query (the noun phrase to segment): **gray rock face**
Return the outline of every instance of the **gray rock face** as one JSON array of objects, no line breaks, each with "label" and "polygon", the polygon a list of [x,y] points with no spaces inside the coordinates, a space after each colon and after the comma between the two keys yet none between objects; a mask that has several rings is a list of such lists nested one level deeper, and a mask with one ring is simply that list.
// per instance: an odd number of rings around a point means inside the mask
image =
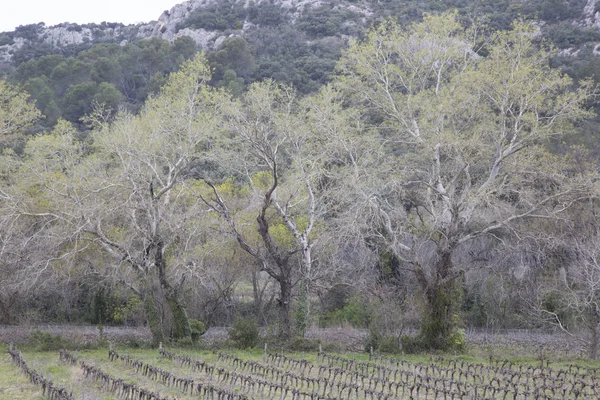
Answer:
[{"label": "gray rock face", "polygon": [[74,30],[70,30],[66,27],[47,28],[42,34],[42,40],[46,43],[53,45],[54,47],[58,47],[64,44],[79,44],[85,41],[91,41],[93,38],[92,30],[88,28],[83,28],[79,31]]},{"label": "gray rock face", "polygon": [[[178,31],[178,27],[196,10],[223,1],[221,0],[188,0],[176,5],[169,10],[160,15],[157,21],[134,25],[111,27],[115,24],[97,25],[92,28],[82,27],[77,25],[61,24],[57,26],[42,28],[38,34],[38,40],[55,47],[81,44],[85,42],[108,42],[125,43],[132,40],[155,37],[159,37],[172,42],[179,37],[190,36],[201,48],[216,49],[223,40],[236,34],[242,35],[244,31],[255,26],[248,21],[244,21],[242,28],[234,33],[230,32],[226,35],[221,31],[214,31],[186,28]],[[292,22],[308,7],[317,7],[323,4],[324,0],[273,0],[289,11]],[[12,53],[30,41],[16,36],[14,43],[0,46],[0,62],[10,62],[12,58]],[[367,8],[354,4],[340,2],[336,7],[347,9],[364,16],[370,15],[371,11]],[[246,7],[250,6],[250,0],[236,0]],[[271,3],[272,0],[255,0],[253,4]]]},{"label": "gray rock face", "polygon": [[587,26],[592,26],[596,28],[600,28],[600,17],[599,13],[595,11],[597,0],[588,0],[586,5],[584,8],[584,24]]},{"label": "gray rock face", "polygon": [[[139,38],[152,37],[160,37],[167,40],[172,41],[181,36],[190,36],[196,43],[204,48],[210,48],[214,49],[218,47],[217,39],[224,37],[222,31],[210,31],[203,29],[194,29],[186,28],[177,32],[177,27],[185,21],[196,10],[221,2],[221,0],[189,0],[176,5],[168,11],[164,12],[159,18],[157,22],[148,24],[140,28]],[[279,3],[282,7],[291,11],[291,18],[293,22],[307,7],[317,7],[325,3],[321,0],[275,0],[275,3]],[[341,2],[337,7],[343,8],[366,16],[371,15],[371,9],[364,8],[348,3]],[[244,21],[240,34],[254,25],[248,21]],[[256,0],[253,4],[271,3],[273,0]],[[249,6],[251,0],[237,0],[238,3],[243,3],[245,7]]]}]

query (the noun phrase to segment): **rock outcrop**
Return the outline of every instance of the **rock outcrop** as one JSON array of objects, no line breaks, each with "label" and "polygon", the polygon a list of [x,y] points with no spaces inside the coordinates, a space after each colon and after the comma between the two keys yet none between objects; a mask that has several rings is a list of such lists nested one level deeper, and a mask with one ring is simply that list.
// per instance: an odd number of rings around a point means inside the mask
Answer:
[{"label": "rock outcrop", "polygon": [[[236,34],[240,35],[255,25],[245,20],[241,28],[232,33],[215,30],[184,28],[180,28],[194,11],[219,3],[224,0],[188,0],[176,5],[159,16],[158,20],[134,25],[127,25],[111,23],[81,25],[65,23],[52,27],[39,26],[37,34],[37,41],[41,41],[54,47],[58,47],[90,43],[107,42],[120,43],[154,37],[159,37],[172,42],[179,37],[189,36],[202,48],[214,49],[226,38]],[[317,7],[324,4],[324,0],[274,0],[276,4],[287,10],[292,24],[307,7]],[[12,43],[0,45],[0,62],[10,62],[13,53],[28,43],[32,42],[31,38],[20,37],[18,32],[14,32]],[[372,13],[368,8],[345,2],[341,2],[334,7],[346,9],[363,16],[367,16]],[[273,4],[273,0],[258,0],[252,4],[266,3]],[[247,7],[251,4],[249,0],[236,0]]]}]

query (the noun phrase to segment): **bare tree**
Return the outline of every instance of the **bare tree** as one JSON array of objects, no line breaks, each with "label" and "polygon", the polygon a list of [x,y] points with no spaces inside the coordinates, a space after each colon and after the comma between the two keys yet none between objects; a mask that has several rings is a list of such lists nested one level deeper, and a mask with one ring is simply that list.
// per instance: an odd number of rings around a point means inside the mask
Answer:
[{"label": "bare tree", "polygon": [[[210,79],[208,69],[202,58],[198,57],[184,66],[181,71],[171,76],[161,95],[150,100],[139,117],[122,114],[113,122],[102,120],[101,115],[91,118],[97,127],[93,133],[93,153],[85,144],[76,140],[74,130],[66,123],[60,123],[52,135],[39,137],[28,143],[26,154],[15,177],[23,177],[23,185],[10,197],[19,214],[31,217],[51,227],[63,243],[59,257],[73,256],[87,249],[99,250],[112,258],[112,277],[116,281],[126,285],[143,298],[154,339],[158,343],[167,333],[176,338],[189,337],[190,331],[187,314],[179,296],[183,278],[177,285],[171,282],[169,264],[186,264],[186,251],[193,246],[200,233],[190,218],[200,213],[198,203],[184,184],[184,174],[199,156],[201,148],[214,128],[215,113],[209,111],[216,97],[205,83]],[[24,193],[34,188],[39,192],[23,201]]]},{"label": "bare tree", "polygon": [[425,17],[424,22],[405,29],[386,23],[370,33],[364,42],[354,44],[341,61],[338,85],[358,107],[364,107],[365,134],[370,136],[370,154],[360,160],[361,165],[348,173],[348,188],[355,189],[346,219],[357,222],[355,231],[391,252],[404,270],[414,274],[427,305],[420,336],[426,347],[446,348],[457,342],[452,337],[456,328],[455,283],[470,263],[456,258],[458,251],[468,255],[468,247],[481,237],[490,237],[502,244],[502,234],[511,232],[511,225],[523,219],[539,218],[553,219],[587,195],[585,177],[568,175],[564,161],[548,154],[543,147],[544,140],[573,128],[568,124],[587,115],[582,103],[594,93],[588,85],[572,92],[570,79],[548,66],[548,53],[533,42],[533,29],[519,22],[512,31],[495,33],[487,46],[488,54],[484,57],[477,54],[469,36],[451,15]]},{"label": "bare tree", "polygon": [[319,196],[315,189],[310,160],[305,148],[308,138],[300,121],[295,94],[291,88],[268,81],[252,86],[241,103],[232,102],[226,114],[226,133],[230,135],[230,147],[235,150],[223,156],[223,149],[216,149],[217,158],[223,163],[227,160],[234,160],[234,164],[228,164],[228,170],[239,180],[248,185],[254,198],[252,206],[256,211],[255,227],[261,242],[252,241],[252,233],[244,232],[217,185],[208,179],[204,179],[213,192],[201,198],[227,221],[230,231],[244,250],[258,261],[261,270],[266,272],[278,283],[280,295],[278,305],[280,310],[281,336],[290,339],[292,332],[291,314],[292,290],[298,278],[304,280],[302,291],[307,297],[310,290],[310,283],[316,276],[313,250],[315,229],[320,211]]}]

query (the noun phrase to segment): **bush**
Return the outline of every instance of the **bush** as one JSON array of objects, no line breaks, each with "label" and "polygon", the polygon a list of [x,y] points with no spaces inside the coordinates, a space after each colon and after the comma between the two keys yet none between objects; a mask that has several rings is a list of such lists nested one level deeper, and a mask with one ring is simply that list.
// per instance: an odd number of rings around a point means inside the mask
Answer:
[{"label": "bush", "polygon": [[413,354],[418,353],[424,350],[425,346],[420,336],[412,337],[407,335],[403,335],[400,339],[401,344],[402,348],[402,351],[408,354]]},{"label": "bush", "polygon": [[320,326],[325,327],[335,325],[343,325],[348,322],[353,328],[364,328],[370,324],[372,311],[370,305],[364,299],[359,296],[349,296],[345,301],[343,307],[328,312],[319,316],[319,322]]},{"label": "bush", "polygon": [[29,338],[29,344],[37,350],[42,351],[58,350],[65,347],[65,342],[63,338],[59,335],[54,335],[48,332],[44,332],[39,330],[35,330]]},{"label": "bush", "polygon": [[369,352],[377,350],[381,341],[381,334],[377,331],[379,330],[375,329],[373,323],[370,327],[369,331],[369,335],[365,338],[364,348],[366,352]]},{"label": "bush", "polygon": [[385,353],[396,354],[401,353],[402,349],[401,347],[401,343],[398,337],[394,336],[382,336],[378,348],[379,352]]},{"label": "bush", "polygon": [[[405,335],[400,338],[401,348],[402,351],[408,354],[414,354],[430,350],[431,346],[422,333],[414,337]],[[437,350],[457,352],[464,352],[466,345],[466,335],[465,330],[461,328],[457,328],[451,332],[443,346]]]},{"label": "bush", "polygon": [[371,352],[371,350],[380,352],[384,353],[399,354],[402,350],[401,342],[397,336],[391,335],[383,335],[379,332],[371,325],[369,334],[365,340],[365,348],[364,346],[366,352]]},{"label": "bush", "polygon": [[190,319],[189,321],[191,330],[191,338],[193,343],[197,343],[201,335],[203,335],[207,330],[206,326],[202,321],[194,319]]},{"label": "bush", "polygon": [[229,338],[237,348],[246,349],[254,347],[258,344],[259,334],[258,326],[255,320],[251,318],[245,318],[237,317],[229,331]]},{"label": "bush", "polygon": [[246,10],[242,4],[231,1],[224,1],[217,4],[210,5],[198,9],[194,11],[181,23],[176,26],[176,32],[186,28],[197,29],[215,30],[240,29],[247,15]]}]

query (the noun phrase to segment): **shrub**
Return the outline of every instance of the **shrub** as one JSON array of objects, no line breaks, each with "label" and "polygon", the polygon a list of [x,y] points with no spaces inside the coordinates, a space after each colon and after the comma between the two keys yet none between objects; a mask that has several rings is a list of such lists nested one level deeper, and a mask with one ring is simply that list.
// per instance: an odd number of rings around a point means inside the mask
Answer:
[{"label": "shrub", "polygon": [[39,330],[35,330],[29,338],[29,344],[37,350],[43,351],[58,350],[65,347],[65,343],[63,338],[59,335],[54,335],[48,332],[44,332]]},{"label": "shrub", "polygon": [[191,319],[189,320],[191,331],[191,338],[193,343],[197,343],[201,335],[203,335],[207,330],[206,326],[202,321],[195,319]]},{"label": "shrub", "polygon": [[381,341],[381,335],[377,329],[375,329],[373,323],[370,327],[369,331],[369,335],[365,338],[364,348],[366,352],[370,352],[378,349]]},{"label": "shrub", "polygon": [[258,344],[259,334],[258,326],[255,320],[251,318],[245,318],[237,317],[229,331],[229,338],[235,346],[241,349],[246,349],[254,347]]},{"label": "shrub", "polygon": [[401,343],[398,337],[389,335],[391,336],[385,336],[381,337],[378,349],[380,352],[385,353],[396,354],[401,353],[402,349],[401,347]]},{"label": "shrub", "polygon": [[334,325],[342,325],[348,322],[352,327],[359,328],[363,328],[369,325],[371,318],[372,310],[369,304],[364,299],[359,296],[349,296],[345,301],[343,307],[335,309],[319,316],[319,324],[324,327]]},{"label": "shrub", "polygon": [[412,337],[407,335],[403,335],[400,339],[401,344],[402,348],[402,351],[408,354],[413,354],[418,353],[424,350],[425,346],[421,337],[420,336]]},{"label": "shrub", "polygon": [[231,1],[224,1],[217,4],[210,5],[198,9],[194,11],[181,23],[176,26],[176,32],[186,28],[214,30],[239,29],[246,18],[247,12],[242,4]]},{"label": "shrub", "polygon": [[370,329],[369,334],[365,340],[365,351],[370,352],[371,350],[386,353],[396,354],[402,351],[401,341],[397,336],[393,335],[384,335],[379,332],[372,323]]},{"label": "shrub", "polygon": [[[400,338],[401,348],[402,351],[408,354],[413,354],[429,350],[431,349],[431,345],[426,336],[421,333],[414,337],[405,335]],[[466,342],[466,337],[465,330],[461,328],[457,328],[452,331],[447,338],[443,346],[438,346],[438,350],[457,352],[462,352],[465,350]]]}]

